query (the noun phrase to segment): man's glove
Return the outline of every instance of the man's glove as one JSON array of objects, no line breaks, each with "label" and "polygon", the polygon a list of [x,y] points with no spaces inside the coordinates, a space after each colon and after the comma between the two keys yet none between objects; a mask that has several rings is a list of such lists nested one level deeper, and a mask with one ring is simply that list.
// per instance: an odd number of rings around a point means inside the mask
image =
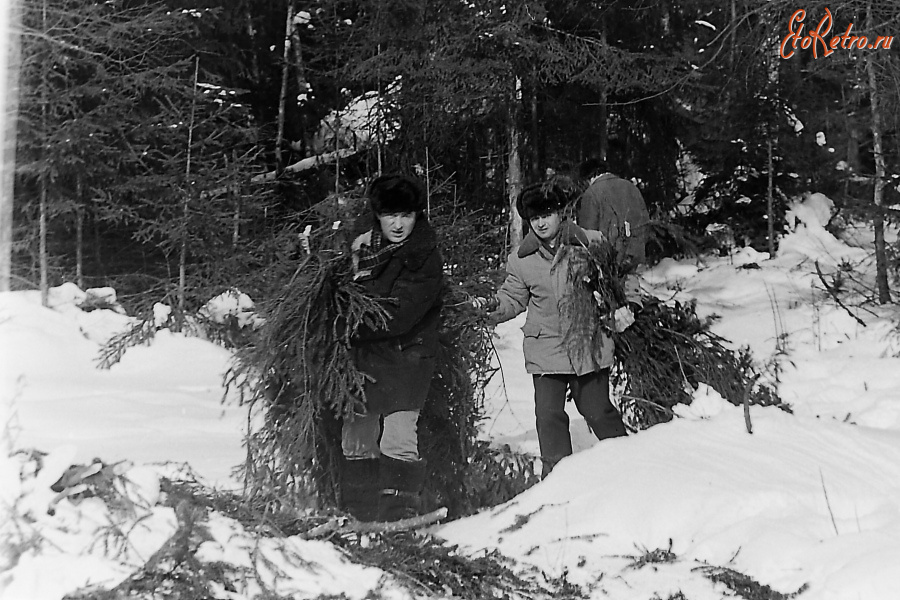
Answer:
[{"label": "man's glove", "polygon": [[490,298],[478,297],[474,298],[471,302],[471,305],[477,310],[481,312],[488,313],[492,312],[498,308],[499,304],[499,301],[495,296]]},{"label": "man's glove", "polygon": [[635,322],[635,318],[631,309],[627,306],[621,306],[614,313],[613,318],[615,331],[618,333],[622,333],[631,325]]}]

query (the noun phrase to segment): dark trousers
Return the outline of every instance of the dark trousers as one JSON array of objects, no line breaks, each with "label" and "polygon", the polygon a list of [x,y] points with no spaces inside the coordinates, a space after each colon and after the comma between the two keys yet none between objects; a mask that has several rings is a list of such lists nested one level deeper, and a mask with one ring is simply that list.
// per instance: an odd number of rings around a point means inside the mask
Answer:
[{"label": "dark trousers", "polygon": [[598,440],[627,435],[620,415],[609,399],[609,370],[605,369],[579,376],[572,374],[554,374],[534,375],[536,425],[543,466],[544,478],[559,460],[573,453],[569,428],[569,418],[565,411],[566,393],[569,388],[576,407]]}]

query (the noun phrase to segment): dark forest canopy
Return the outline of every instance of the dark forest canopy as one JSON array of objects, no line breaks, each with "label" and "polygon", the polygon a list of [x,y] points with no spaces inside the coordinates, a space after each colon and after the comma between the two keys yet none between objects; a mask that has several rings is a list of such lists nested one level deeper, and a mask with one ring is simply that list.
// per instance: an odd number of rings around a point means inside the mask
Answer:
[{"label": "dark forest canopy", "polygon": [[[892,0],[811,2],[800,20],[795,3],[784,0],[621,0],[601,3],[582,0],[342,0],[259,2],[250,0],[142,1],[25,0],[22,4],[22,47],[14,217],[13,288],[78,279],[82,285],[112,285],[134,298],[176,294],[189,305],[232,285],[267,294],[266,267],[291,248],[302,227],[332,222],[336,197],[356,197],[364,180],[379,171],[417,172],[427,183],[434,216],[478,231],[486,253],[504,256],[510,183],[540,181],[549,170],[575,179],[579,162],[605,156],[616,171],[638,181],[659,226],[655,256],[681,252],[677,230],[697,241],[709,223],[728,223],[742,244],[775,245],[785,204],[807,190],[825,193],[848,213],[880,225],[897,199],[900,42],[900,17]],[[853,35],[882,40],[879,49],[838,46],[826,57],[812,52],[851,28]],[[346,109],[364,95],[375,110],[363,129]],[[821,40],[802,41],[829,13],[833,26]],[[780,49],[793,32],[797,48],[789,59],[780,58]],[[697,188],[687,186],[688,168],[705,176]]]}]

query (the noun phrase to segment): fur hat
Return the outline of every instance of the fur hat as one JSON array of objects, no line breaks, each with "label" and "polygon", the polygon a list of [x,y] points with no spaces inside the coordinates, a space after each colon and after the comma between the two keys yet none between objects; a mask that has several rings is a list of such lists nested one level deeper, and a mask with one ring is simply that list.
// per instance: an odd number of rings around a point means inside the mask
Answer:
[{"label": "fur hat", "polygon": [[421,186],[417,180],[405,175],[393,174],[379,176],[370,183],[367,192],[371,209],[377,215],[412,212],[419,214],[423,212],[426,206],[425,198]]},{"label": "fur hat", "polygon": [[524,188],[518,197],[516,207],[523,220],[528,221],[538,216],[563,210],[567,203],[566,194],[557,186],[552,184],[545,183],[530,185]]}]

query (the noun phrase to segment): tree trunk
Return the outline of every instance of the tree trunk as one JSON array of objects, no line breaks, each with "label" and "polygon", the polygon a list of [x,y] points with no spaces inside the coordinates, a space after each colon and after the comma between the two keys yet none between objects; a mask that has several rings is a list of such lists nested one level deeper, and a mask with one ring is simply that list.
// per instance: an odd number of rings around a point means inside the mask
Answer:
[{"label": "tree trunk", "polygon": [[[875,53],[870,52],[865,55],[865,64],[868,77],[872,118],[873,149],[875,164],[874,188],[873,199],[875,211],[873,220],[876,266],[876,284],[879,303],[884,304],[891,302],[889,285],[885,238],[884,234],[883,195],[885,172],[885,161],[883,153],[882,128],[882,118],[878,86],[874,65]],[[872,21],[870,4],[868,23],[870,31]]]},{"label": "tree trunk", "polygon": [[[847,131],[847,143],[846,154],[847,170],[844,179],[844,187],[843,191],[845,198],[850,196],[850,187],[852,176],[860,171],[859,145],[859,130],[855,122],[853,117],[850,116],[849,111],[844,111],[845,126]],[[841,91],[841,104],[845,106],[847,101],[843,88]]]},{"label": "tree trunk", "polygon": [[[233,152],[233,157],[230,168],[232,172],[231,176],[232,182],[228,184],[229,192],[233,197],[234,201],[234,207],[232,225],[232,248],[236,249],[240,240],[240,227],[242,206],[240,185],[234,182],[238,180],[239,176],[238,170],[238,161],[236,153]],[[228,165],[227,154],[226,156],[226,165]]]},{"label": "tree trunk", "polygon": [[47,250],[47,216],[48,194],[48,187],[46,174],[42,173],[40,177],[39,222],[39,262],[40,284],[41,301],[43,306],[48,306],[49,302],[49,287],[48,274],[49,264]]},{"label": "tree trunk", "polygon": [[238,245],[240,236],[241,203],[241,199],[239,194],[235,194],[234,206],[232,240],[232,248],[236,249]]},{"label": "tree trunk", "polygon": [[[381,72],[381,60],[378,61],[377,84],[378,96],[379,100],[378,105],[378,116],[376,134],[376,148],[377,170],[377,175],[381,176],[383,172],[384,120],[383,108],[384,96],[384,90],[382,85]],[[427,131],[427,120],[423,129],[423,140],[427,147],[428,142]],[[376,57],[381,55],[381,44],[378,43]]]},{"label": "tree trunk", "polygon": [[[775,171],[774,146],[778,138],[777,131],[770,122],[766,124],[765,131],[766,139],[767,169],[767,247],[770,258],[774,258],[776,249],[774,181]],[[774,58],[777,54],[777,46],[778,42],[775,36],[769,35],[768,44],[770,49],[768,53],[767,78],[769,83],[767,95],[772,98],[781,98],[780,81],[780,68],[784,61],[779,58]],[[777,119],[777,116],[770,116],[769,119]],[[773,107],[766,111],[777,110]]]},{"label": "tree trunk", "polygon": [[509,240],[510,252],[516,252],[522,240],[522,219],[516,207],[516,201],[522,186],[522,175],[520,149],[521,129],[521,99],[522,83],[520,78],[516,77],[515,82],[515,88],[511,104],[509,130],[509,148],[507,178],[509,209]]},{"label": "tree trunk", "polygon": [[[293,14],[290,26],[290,30],[291,47],[293,51],[294,59],[294,73],[297,86],[297,94],[307,93],[309,87],[305,75],[302,47],[297,26],[295,22],[297,16]],[[307,152],[306,140],[307,136],[305,121],[302,112],[299,116],[303,121],[301,127],[303,135],[301,135],[299,141],[301,145],[300,152],[300,156],[306,156]]]},{"label": "tree trunk", "polygon": [[774,206],[774,172],[773,145],[771,137],[771,132],[767,130],[767,168],[768,172],[767,193],[767,245],[770,258],[775,258]]},{"label": "tree trunk", "polygon": [[528,91],[529,119],[529,127],[530,131],[526,145],[529,150],[528,171],[528,179],[535,181],[544,178],[546,163],[546,158],[544,150],[544,142],[540,122],[540,109],[538,97],[539,84],[537,76],[533,74],[530,79],[531,83]]},{"label": "tree trunk", "polygon": [[102,247],[100,231],[95,213],[91,212],[90,216],[91,216],[90,222],[92,227],[93,241],[92,246],[93,252],[93,256],[95,263],[95,274],[104,277],[107,275],[102,257]]},{"label": "tree trunk", "polygon": [[426,144],[425,151],[425,167],[424,171],[426,188],[426,216],[431,217],[431,191],[430,168],[430,159],[428,146]]},{"label": "tree trunk", "polygon": [[288,0],[286,12],[286,26],[284,38],[282,71],[277,123],[276,148],[276,170],[280,173],[283,168],[284,162],[282,154],[282,150],[284,143],[284,133],[288,83],[291,41],[291,34],[293,18],[293,11],[292,0]]},{"label": "tree trunk", "polygon": [[735,56],[738,51],[737,40],[737,11],[736,0],[731,0],[730,6],[731,12],[731,20],[730,24],[731,34],[731,42],[729,45],[729,64],[730,70],[733,70],[735,62]]},{"label": "tree trunk", "polygon": [[185,173],[185,186],[183,204],[183,217],[181,245],[179,255],[178,313],[176,321],[176,326],[179,331],[185,310],[186,290],[186,262],[189,228],[189,205],[192,194],[191,169],[193,135],[196,113],[196,100],[199,72],[199,55],[195,59],[195,68],[192,103],[188,133]]},{"label": "tree trunk", "polygon": [[81,290],[85,289],[83,269],[84,256],[83,251],[84,237],[83,233],[84,213],[84,206],[78,205],[76,209],[76,283]]},{"label": "tree trunk", "polygon": [[[39,198],[39,264],[41,301],[43,306],[48,306],[49,289],[48,274],[48,262],[46,242],[47,232],[47,220],[48,186],[46,170],[42,168],[39,178],[40,193]],[[46,71],[50,65],[43,64],[41,90],[41,121],[42,135],[47,136],[48,87]],[[44,0],[42,7],[42,20],[43,30],[47,32],[47,2]]]},{"label": "tree trunk", "polygon": [[[599,130],[598,151],[600,159],[604,161],[608,160],[609,137],[608,122],[609,124],[608,96],[607,86],[601,83],[599,106],[598,124]],[[604,16],[601,22],[601,42],[605,47],[607,44],[607,36],[606,17]]]},{"label": "tree trunk", "polygon": [[598,150],[600,159],[606,161],[608,157],[609,140],[608,121],[609,114],[608,109],[607,94],[605,86],[600,91],[598,126],[599,130]]},{"label": "tree trunk", "polygon": [[16,142],[16,124],[18,91],[19,37],[21,18],[19,3],[14,0],[8,0],[0,6],[0,39],[5,40],[7,45],[0,52],[0,76],[6,84],[4,97],[0,99],[0,153],[0,292],[9,291],[11,287],[12,259],[12,232],[14,173]]},{"label": "tree trunk", "polygon": [[258,56],[256,50],[257,32],[253,24],[253,19],[250,11],[245,9],[246,30],[251,42],[251,47],[253,50],[250,55],[251,61],[251,68],[250,66],[252,81],[255,83],[260,83],[262,79],[260,72]]}]

